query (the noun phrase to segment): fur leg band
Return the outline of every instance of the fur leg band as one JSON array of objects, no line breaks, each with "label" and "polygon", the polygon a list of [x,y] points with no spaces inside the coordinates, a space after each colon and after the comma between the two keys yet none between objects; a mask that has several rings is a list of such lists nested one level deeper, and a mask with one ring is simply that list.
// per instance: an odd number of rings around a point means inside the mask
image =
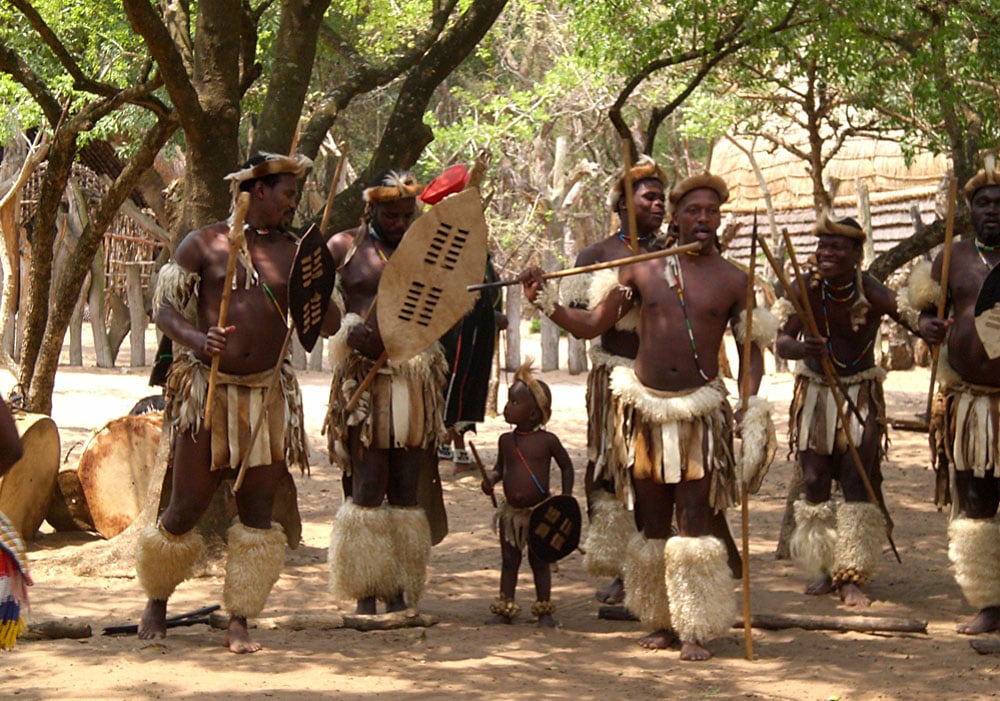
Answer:
[{"label": "fur leg band", "polygon": [[423,592],[427,576],[427,568],[431,551],[431,536],[429,522],[423,509],[418,507],[407,508],[391,507],[388,510],[390,517],[394,536],[395,558],[399,573],[398,581],[404,593],[406,603],[411,607],[416,605]]},{"label": "fur leg band", "polygon": [[148,598],[159,601],[166,601],[173,592],[177,585],[191,576],[195,565],[204,557],[204,542],[200,534],[193,530],[181,535],[175,535],[158,526],[151,526],[144,529],[138,537],[136,556],[136,569],[138,579]]},{"label": "fur leg band", "polygon": [[555,605],[549,600],[545,601],[537,600],[531,605],[531,614],[538,619],[545,615],[552,615],[555,613],[556,609]]},{"label": "fur leg band", "polygon": [[828,501],[817,504],[812,504],[803,500],[797,500],[794,504],[795,527],[789,541],[790,555],[797,565],[809,576],[816,578],[830,574],[834,561],[834,554],[837,542],[836,511],[834,502]]},{"label": "fur leg band", "polygon": [[328,558],[330,570],[330,589],[336,598],[358,600],[374,596],[384,600],[398,596],[400,587],[393,543],[392,521],[387,509],[380,507],[359,507],[348,499],[338,511],[333,522]]},{"label": "fur leg band", "polygon": [[507,599],[501,593],[490,606],[490,612],[496,615],[502,616],[509,620],[515,618],[521,611],[521,607],[512,599]]},{"label": "fur leg band", "polygon": [[949,543],[949,558],[954,568],[956,581],[961,589],[968,603],[977,609],[1000,606],[1000,532],[997,519],[979,519],[957,518],[950,522],[948,529]]},{"label": "fur leg band", "polygon": [[668,538],[665,548],[665,572],[671,617],[674,623],[674,629],[682,641],[689,641],[701,644],[721,635],[731,627],[736,615],[733,585],[725,545],[713,536]]},{"label": "fur leg band", "polygon": [[594,495],[592,505],[592,515],[584,548],[584,564],[588,573],[595,577],[623,577],[625,554],[631,537],[636,533],[635,520],[618,499],[612,495],[598,490]]},{"label": "fur leg band", "polygon": [[885,524],[883,514],[877,506],[867,502],[848,502],[840,505],[837,511],[837,538],[832,575],[834,584],[854,583],[860,586],[865,586],[881,561],[883,535],[885,531]]},{"label": "fur leg band", "polygon": [[258,616],[263,609],[270,592],[282,572],[285,561],[285,551],[287,540],[282,527],[276,523],[267,529],[251,528],[237,522],[227,530],[228,552],[223,598],[226,611],[232,616],[250,618]]},{"label": "fur leg band", "polygon": [[654,630],[670,629],[672,627],[664,571],[664,548],[666,541],[661,539],[648,539],[641,533],[635,533],[629,541],[625,565],[625,576],[626,586],[624,603],[627,609],[638,617],[645,624]]}]

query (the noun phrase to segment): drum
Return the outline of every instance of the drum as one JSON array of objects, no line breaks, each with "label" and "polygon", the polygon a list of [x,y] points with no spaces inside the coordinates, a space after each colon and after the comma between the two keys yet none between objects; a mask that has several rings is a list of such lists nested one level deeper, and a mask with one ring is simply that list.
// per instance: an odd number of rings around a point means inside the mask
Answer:
[{"label": "drum", "polygon": [[83,450],[77,470],[81,488],[86,499],[94,526],[104,538],[112,538],[127,528],[140,512],[146,497],[150,476],[154,468],[162,429],[162,414],[157,411],[137,416],[125,416],[112,420],[92,435]]},{"label": "drum", "polygon": [[538,557],[547,562],[556,562],[576,550],[579,544],[582,520],[581,511],[575,498],[568,495],[558,495],[548,498],[533,508],[529,521],[528,546]]},{"label": "drum", "polygon": [[0,508],[25,540],[33,540],[36,532],[47,514],[54,489],[60,461],[60,441],[57,427],[49,416],[12,410],[23,447],[23,456],[0,481]]}]

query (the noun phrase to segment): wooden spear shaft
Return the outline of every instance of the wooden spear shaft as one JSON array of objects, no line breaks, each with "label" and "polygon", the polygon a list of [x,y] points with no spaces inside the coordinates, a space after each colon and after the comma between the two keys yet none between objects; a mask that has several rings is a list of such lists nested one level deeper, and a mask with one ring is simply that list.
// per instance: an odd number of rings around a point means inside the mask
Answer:
[{"label": "wooden spear shaft", "polygon": [[[821,363],[837,409],[838,419],[843,428],[849,453],[856,467],[867,494],[872,504],[881,509],[881,507],[857,449],[850,434],[842,402],[847,400],[848,396],[841,382],[834,372],[828,358],[823,357],[826,362]],[[801,301],[796,299],[790,285],[763,239],[758,242],[786,292],[786,296],[792,301],[797,313],[806,325],[806,332],[818,338],[819,334],[807,295],[807,289],[804,285],[788,233],[783,231],[787,250],[790,256],[803,297]],[[886,537],[898,562],[901,560],[886,521],[885,526]]]},{"label": "wooden spear shaft", "polygon": [[[944,319],[947,303],[951,256],[954,236],[954,222],[957,194],[957,179],[952,175],[949,179],[948,207],[946,218],[946,227],[944,243],[939,297],[937,307],[937,319]],[[926,417],[929,426],[934,395],[937,369],[940,352],[940,345],[934,345],[932,349],[932,356],[930,380],[926,408]]]},{"label": "wooden spear shaft", "polygon": [[[488,476],[484,464],[480,458],[478,452],[470,440],[468,444],[478,467],[483,480],[487,482]],[[490,495],[494,509],[499,507],[495,493],[491,492]]]},{"label": "wooden spear shaft", "polygon": [[[606,269],[614,268],[658,258],[682,254],[695,251],[700,248],[701,244],[696,242],[613,260],[546,273],[540,276],[544,279],[551,279],[580,274]],[[476,291],[489,288],[514,285],[520,283],[517,279],[467,285],[467,291]]]},{"label": "wooden spear shaft", "polygon": [[[752,330],[753,311],[755,306],[754,285],[754,271],[756,255],[757,233],[757,217],[755,212],[751,242],[750,257],[748,264],[748,279],[746,296],[743,352],[741,360],[742,368],[741,406],[744,418],[748,407],[752,382],[751,376]],[[743,620],[746,657],[748,661],[753,661],[752,622],[750,590],[749,544],[749,487],[747,477],[744,473],[741,482],[742,567]]]},{"label": "wooden spear shaft", "polygon": [[[247,192],[243,192],[238,197],[233,219],[228,236],[229,242],[229,253],[217,324],[220,327],[225,328],[232,289],[235,283],[236,267],[240,246],[244,238],[243,229],[244,221],[249,205],[251,195]],[[221,355],[215,355],[212,360],[205,403],[204,424],[210,428],[213,409],[214,397],[221,358]]]},{"label": "wooden spear shaft", "polygon": [[633,190],[631,144],[629,139],[622,139],[624,171],[623,176],[622,193],[626,206],[627,223],[629,230],[629,247],[633,254],[638,253],[638,238]]}]

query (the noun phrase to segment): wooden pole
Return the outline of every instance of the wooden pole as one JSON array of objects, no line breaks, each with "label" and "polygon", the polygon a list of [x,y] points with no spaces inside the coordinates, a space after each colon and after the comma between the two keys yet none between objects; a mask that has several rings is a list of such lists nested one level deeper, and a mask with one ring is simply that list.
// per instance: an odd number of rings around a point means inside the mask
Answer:
[{"label": "wooden pole", "polygon": [[[700,248],[700,244],[696,242],[613,260],[561,270],[543,274],[542,279],[551,279],[580,274],[632,264],[658,258],[682,254]],[[468,285],[466,289],[470,292],[494,287],[500,287],[514,285],[519,283],[519,279],[513,279]]]},{"label": "wooden pole", "polygon": [[[243,228],[245,216],[249,207],[250,197],[249,192],[243,192],[238,197],[236,207],[228,236],[229,242],[229,254],[217,325],[224,328],[225,326],[232,289],[235,282],[238,254],[244,237]],[[213,402],[221,356],[216,354],[212,360],[205,405],[204,422],[210,428]]]},{"label": "wooden pole", "polygon": [[[949,188],[941,276],[941,287],[937,307],[937,319],[944,319],[947,303],[951,257],[954,233],[954,223],[957,195],[957,181],[953,174],[949,179]],[[930,380],[926,408],[926,419],[929,427],[934,395],[937,369],[940,352],[940,345],[934,345],[931,351],[932,355]]]},{"label": "wooden pole", "polygon": [[329,221],[332,205],[346,160],[346,145],[341,147],[341,154],[336,165],[325,206],[320,226],[320,233],[324,234]]},{"label": "wooden pole", "polygon": [[[755,210],[748,270],[748,278],[745,309],[744,338],[742,360],[741,404],[743,417],[747,412],[751,391],[751,355],[753,346],[752,335],[752,320],[755,303],[754,271],[756,255],[757,233],[757,216]],[[749,487],[747,478],[744,473],[741,482],[742,567],[742,587],[744,634],[747,661],[753,661],[752,622],[750,592],[749,546]]]},{"label": "wooden pole", "polygon": [[622,139],[624,171],[623,176],[622,193],[626,206],[627,222],[629,230],[629,248],[634,254],[638,252],[638,234],[636,228],[636,216],[633,192],[633,181],[631,171],[633,166],[631,155],[631,144],[629,139]]},{"label": "wooden pole", "polygon": [[[468,444],[484,481],[488,479],[485,467],[474,445],[470,441]],[[491,492],[490,495],[494,509],[498,508],[498,502],[495,493]]]}]

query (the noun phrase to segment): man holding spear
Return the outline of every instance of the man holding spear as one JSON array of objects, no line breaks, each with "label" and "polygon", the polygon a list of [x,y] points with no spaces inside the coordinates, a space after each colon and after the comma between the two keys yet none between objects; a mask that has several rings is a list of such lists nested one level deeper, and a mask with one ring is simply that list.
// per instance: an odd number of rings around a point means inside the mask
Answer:
[{"label": "man holding spear", "polygon": [[[920,312],[920,330],[928,342],[943,344],[937,375],[945,397],[945,447],[954,499],[949,527],[949,556],[954,567],[956,579],[967,601],[979,610],[973,620],[956,628],[961,633],[975,635],[1000,629],[1000,531],[997,520],[1000,478],[1000,458],[998,454],[998,425],[1000,414],[1000,355],[997,351],[996,328],[978,330],[977,317],[984,301],[993,309],[997,299],[983,300],[984,282],[1000,261],[1000,174],[991,159],[965,186],[975,237],[956,242],[950,250],[942,251],[933,262],[914,269],[909,287],[911,305]],[[950,300],[951,318],[940,318],[936,310],[938,299]],[[948,275],[947,263],[949,252],[951,271]]]},{"label": "man holding spear", "polygon": [[[593,338],[609,329],[635,306],[640,310],[635,368],[617,367],[610,373],[615,419],[626,427],[615,448],[619,463],[630,466],[622,476],[623,497],[638,510],[643,536],[630,544],[626,573],[628,606],[663,637],[661,648],[680,637],[682,660],[706,660],[713,655],[704,645],[730,628],[735,616],[731,574],[725,544],[712,534],[712,515],[735,503],[740,489],[732,443],[734,415],[726,399],[727,391],[718,376],[718,353],[727,327],[732,327],[738,339],[744,339],[747,275],[719,255],[714,239],[721,222],[720,205],[728,199],[728,188],[720,178],[706,173],[682,180],[669,195],[672,224],[677,227],[681,244],[698,244],[691,253],[633,263],[620,269],[617,286],[592,311],[563,307],[542,291],[544,278],[537,268],[521,274],[526,295],[557,323],[578,337]],[[764,369],[760,346],[768,344],[776,326],[765,322],[763,310],[753,323],[749,391],[756,392]],[[679,535],[670,538],[675,510]]]},{"label": "man holding spear", "polygon": [[[250,453],[250,470],[235,497],[239,520],[227,533],[229,551],[223,599],[231,618],[224,643],[235,653],[256,652],[261,646],[249,638],[246,620],[259,614],[283,567],[286,538],[280,526],[270,523],[275,491],[288,463],[307,467],[301,396],[290,366],[280,354],[285,335],[288,277],[298,246],[288,232],[297,205],[297,180],[312,163],[306,158],[261,153],[229,177],[238,207],[230,221],[218,222],[188,234],[178,247],[171,262],[160,271],[154,303],[158,327],[180,347],[167,377],[164,425],[173,438],[173,487],[170,500],[157,525],[142,532],[137,545],[136,566],[138,578],[149,598],[137,631],[142,640],[165,637],[167,600],[177,585],[190,576],[205,547],[195,527],[223,478],[232,477],[250,440],[250,429],[264,413],[263,432]],[[264,407],[271,376],[278,365],[282,367],[282,392]]]},{"label": "man holding spear", "polygon": [[[808,307],[802,306],[806,319],[797,314],[790,315],[777,336],[776,351],[783,358],[797,360],[795,386],[790,411],[790,449],[798,457],[805,484],[805,499],[794,503],[795,527],[790,540],[791,555],[798,565],[815,579],[804,592],[814,596],[836,591],[848,606],[869,606],[870,600],[863,590],[880,561],[886,525],[880,487],[882,480],[880,463],[887,446],[885,403],[882,386],[886,372],[875,364],[874,344],[884,315],[903,323],[894,292],[860,270],[866,233],[854,219],[831,220],[824,212],[813,230],[817,237],[816,266],[807,285]],[[838,505],[831,500],[832,480],[840,481],[845,503]],[[790,284],[791,295],[802,304],[803,294],[798,280]],[[877,494],[877,503],[870,499],[865,477]],[[837,387],[833,387],[825,371],[832,368]],[[846,420],[846,432],[837,409],[838,400]],[[864,475],[854,461],[859,456]],[[809,327],[815,320],[817,332]]]}]

